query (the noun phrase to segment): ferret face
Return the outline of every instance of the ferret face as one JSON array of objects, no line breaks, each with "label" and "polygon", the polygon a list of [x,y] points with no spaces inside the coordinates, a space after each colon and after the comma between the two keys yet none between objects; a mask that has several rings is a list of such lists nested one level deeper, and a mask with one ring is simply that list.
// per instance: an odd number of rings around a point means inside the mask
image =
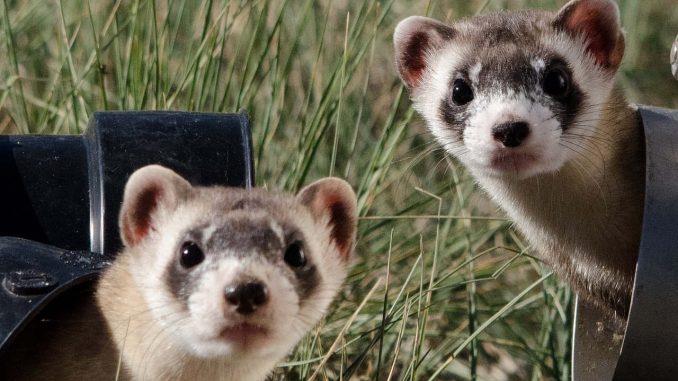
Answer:
[{"label": "ferret face", "polygon": [[[285,353],[302,337],[323,314],[333,295],[319,295],[335,292],[343,281],[347,266],[337,258],[323,258],[327,251],[337,251],[329,246],[319,247],[310,237],[324,233],[313,230],[314,223],[307,211],[284,202],[275,206],[295,212],[296,220],[281,218],[244,192],[237,203],[236,208],[228,209],[231,199],[205,205],[201,201],[180,206],[163,226],[162,239],[156,248],[150,249],[157,254],[148,265],[164,270],[161,279],[143,276],[138,280],[143,283],[149,305],[157,303],[161,306],[155,314],[158,319],[176,332],[183,342],[198,355],[206,357],[232,355],[244,352],[267,356],[281,351]],[[338,272],[322,272],[328,260]]]},{"label": "ferret face", "polygon": [[497,177],[508,176],[522,178],[557,170],[570,161],[574,161],[588,150],[595,149],[591,142],[612,86],[612,79],[623,54],[623,38],[619,29],[617,6],[613,2],[605,0],[580,0],[569,3],[558,13],[527,11],[490,14],[461,21],[449,26],[427,18],[411,17],[401,22],[395,31],[396,60],[401,77],[410,90],[416,109],[422,114],[438,141],[476,174]]},{"label": "ferret face", "polygon": [[[177,187],[170,182],[135,175],[129,181],[121,216],[123,239],[132,258],[134,276],[144,294],[148,307],[164,329],[187,354],[204,358],[227,357],[231,360],[282,357],[317,323],[338,291],[347,273],[355,232],[355,198],[349,186],[339,179],[325,180],[310,186],[297,197],[267,193],[263,191],[219,188],[194,188],[186,183]],[[156,199],[153,215],[148,222],[152,225],[140,239],[136,237],[135,210],[144,210],[133,201],[148,198]],[[175,187],[181,190],[143,196],[148,189],[169,189]],[[348,230],[337,229],[338,224],[346,224]],[[172,192],[177,195],[175,201],[166,194]],[[134,182],[141,183],[136,191]]]}]

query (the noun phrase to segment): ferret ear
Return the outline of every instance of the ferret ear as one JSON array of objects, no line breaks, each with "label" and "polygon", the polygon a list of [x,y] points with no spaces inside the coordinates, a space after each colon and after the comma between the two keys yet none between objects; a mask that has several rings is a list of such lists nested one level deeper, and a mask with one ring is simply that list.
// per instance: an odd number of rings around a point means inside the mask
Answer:
[{"label": "ferret ear", "polygon": [[328,177],[317,181],[303,188],[297,195],[297,200],[308,208],[316,221],[327,221],[331,231],[331,237],[339,251],[343,261],[348,262],[352,253],[355,240],[357,225],[357,202],[355,194],[351,186],[344,180],[332,177]]},{"label": "ferret ear", "polygon": [[157,165],[149,165],[135,171],[126,183],[119,222],[121,237],[126,247],[134,246],[142,242],[155,227],[158,211],[162,209],[169,210],[175,209],[179,201],[187,195],[191,188],[190,184],[183,178],[170,169]]},{"label": "ferret ear", "polygon": [[608,70],[615,71],[621,63],[625,49],[624,37],[621,29],[619,9],[616,3],[612,0],[572,0],[559,11],[554,22],[555,29],[564,30],[573,38],[582,37],[586,45],[586,49],[600,66]]},{"label": "ferret ear", "polygon": [[411,16],[400,22],[396,27],[394,34],[395,60],[400,77],[409,89],[417,88],[428,65],[428,55],[433,52],[442,47],[446,41],[452,39],[455,34],[455,29],[440,22],[429,18],[418,16]]}]

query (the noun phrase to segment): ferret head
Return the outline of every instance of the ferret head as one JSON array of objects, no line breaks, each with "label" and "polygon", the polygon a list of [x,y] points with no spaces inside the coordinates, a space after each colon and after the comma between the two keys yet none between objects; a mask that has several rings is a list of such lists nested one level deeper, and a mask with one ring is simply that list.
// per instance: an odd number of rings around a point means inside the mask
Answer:
[{"label": "ferret head", "polygon": [[335,178],[325,178],[305,187],[297,196],[223,187],[194,187],[171,170],[158,166],[147,166],[135,172],[127,182],[120,218],[120,228],[130,269],[145,298],[147,306],[172,341],[168,345],[183,348],[187,354],[203,358],[227,357],[232,360],[283,357],[321,318],[345,279],[353,251],[357,223],[356,198],[351,188],[345,181]]},{"label": "ferret head", "polygon": [[611,0],[574,0],[565,5],[559,12],[531,11],[503,12],[478,16],[449,25],[427,18],[414,16],[403,20],[396,28],[394,38],[397,67],[401,78],[411,92],[415,107],[423,116],[438,141],[476,174],[490,176],[526,178],[537,174],[556,171],[569,161],[576,160],[580,152],[593,149],[589,140],[596,134],[596,127],[612,88],[614,75],[620,64],[624,50],[624,39],[620,27],[618,6]]}]

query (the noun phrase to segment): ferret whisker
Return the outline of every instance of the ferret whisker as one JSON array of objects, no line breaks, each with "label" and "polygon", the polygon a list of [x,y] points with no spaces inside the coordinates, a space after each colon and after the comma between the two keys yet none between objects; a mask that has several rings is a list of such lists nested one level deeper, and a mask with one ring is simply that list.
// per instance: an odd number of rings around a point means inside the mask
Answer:
[{"label": "ferret whisker", "polygon": [[[597,156],[600,161],[603,161],[603,154],[598,145],[594,141],[586,140],[564,138],[561,141],[566,142],[581,148],[583,151],[595,156]],[[588,155],[583,155],[586,156]]]},{"label": "ferret whisker", "polygon": [[[578,154],[577,158],[581,160],[586,160],[592,167],[597,168],[597,163],[590,157],[586,153],[592,155],[602,157],[598,153],[581,145],[571,141],[563,140],[561,142],[562,146],[567,148]],[[577,148],[573,148],[573,146]]]}]

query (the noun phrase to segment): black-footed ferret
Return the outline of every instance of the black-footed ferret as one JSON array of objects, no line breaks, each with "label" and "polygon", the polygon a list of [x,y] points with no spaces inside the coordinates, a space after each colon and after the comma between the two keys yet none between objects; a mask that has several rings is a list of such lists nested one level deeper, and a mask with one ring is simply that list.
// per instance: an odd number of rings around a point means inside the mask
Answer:
[{"label": "black-footed ferret", "polygon": [[78,307],[52,329],[44,328],[32,345],[19,345],[0,377],[9,380],[115,380],[120,365],[120,380],[217,380],[252,381],[265,379],[275,366],[322,317],[345,279],[352,256],[357,224],[356,200],[353,190],[345,181],[335,178],[324,178],[301,190],[297,196],[223,187],[194,187],[173,171],[156,165],[144,167],[133,174],[127,183],[120,216],[120,230],[125,247],[96,285],[96,305]]},{"label": "black-footed ferret", "polygon": [[613,0],[573,0],[556,12],[529,10],[484,14],[447,25],[431,19],[417,16],[405,19],[397,26],[394,36],[396,64],[401,78],[409,89],[416,109],[421,113],[438,141],[470,170],[480,185],[508,215],[542,258],[572,285],[577,293],[623,321],[629,306],[641,229],[644,191],[644,141],[642,127],[634,107],[630,106],[613,83],[624,52],[624,40],[617,6]]}]

